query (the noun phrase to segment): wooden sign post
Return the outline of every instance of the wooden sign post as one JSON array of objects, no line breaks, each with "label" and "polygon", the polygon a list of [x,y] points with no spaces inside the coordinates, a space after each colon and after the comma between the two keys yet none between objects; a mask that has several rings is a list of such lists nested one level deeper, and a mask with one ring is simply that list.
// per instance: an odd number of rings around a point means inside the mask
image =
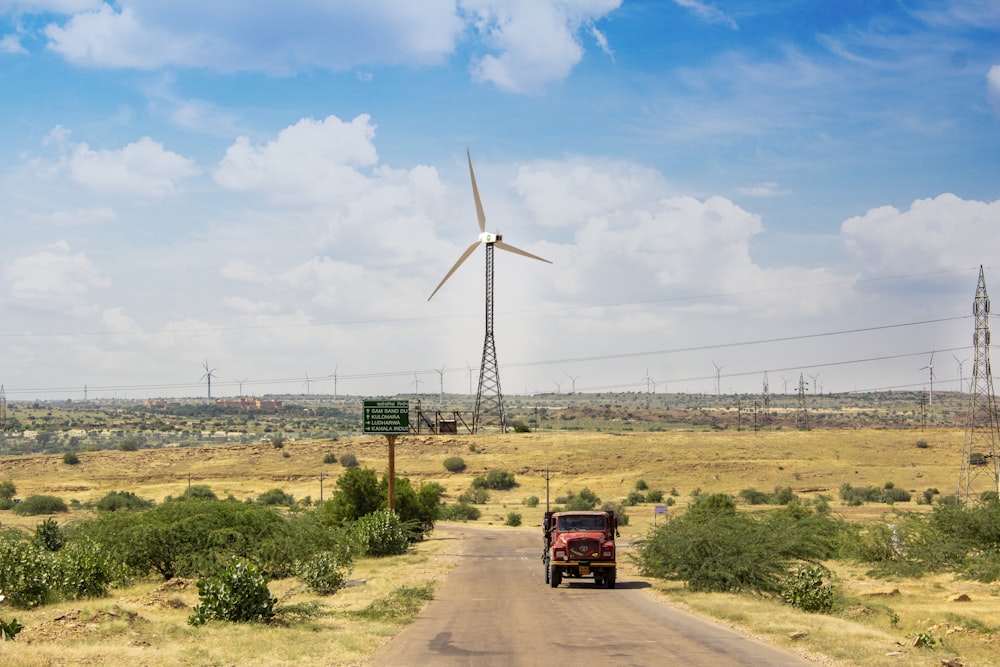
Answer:
[{"label": "wooden sign post", "polygon": [[388,506],[391,511],[395,512],[395,446],[397,435],[409,433],[409,402],[397,400],[365,400],[363,404],[363,433],[368,434],[383,434],[387,438],[389,467],[388,476]]}]

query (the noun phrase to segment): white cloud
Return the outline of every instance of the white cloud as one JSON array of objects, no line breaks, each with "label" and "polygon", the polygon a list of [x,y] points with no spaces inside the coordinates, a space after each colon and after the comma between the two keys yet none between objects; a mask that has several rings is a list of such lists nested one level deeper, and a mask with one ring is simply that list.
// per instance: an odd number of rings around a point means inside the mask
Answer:
[{"label": "white cloud", "polygon": [[734,19],[717,8],[700,0],[674,0],[675,4],[690,11],[704,21],[710,23],[717,23],[722,24],[734,30],[738,30],[738,26]]},{"label": "white cloud", "polygon": [[[592,23],[620,6],[622,0],[583,0],[558,2],[551,0],[519,0],[513,3],[496,0],[460,0],[461,8],[469,13],[477,30],[484,40],[496,53],[483,56],[473,62],[472,71],[474,79],[492,83],[502,90],[521,93],[537,90],[547,84],[565,77],[582,59],[583,49],[577,36],[583,27],[593,32]],[[599,43],[602,49],[609,51],[607,43]]]},{"label": "white cloud", "polygon": [[934,198],[915,200],[907,211],[901,211],[892,206],[879,207],[845,221],[840,229],[848,248],[868,271],[875,274],[887,272],[913,273],[980,265],[989,261],[989,253],[1000,247],[1000,201],[984,202],[962,199],[951,193],[944,193]]},{"label": "white cloud", "polygon": [[1000,109],[1000,65],[993,65],[989,70],[987,74],[987,92],[989,97],[999,111]]},{"label": "white cloud", "polygon": [[270,274],[253,263],[240,260],[229,260],[223,266],[220,271],[221,275],[231,280],[255,284],[266,284],[272,281]]},{"label": "white cloud", "polygon": [[86,226],[103,224],[116,221],[118,216],[114,209],[107,207],[101,207],[87,208],[82,207],[69,210],[62,210],[34,216],[36,220],[48,224],[60,226]]},{"label": "white cloud", "polygon": [[754,198],[770,198],[788,195],[789,191],[781,188],[777,182],[773,181],[766,181],[738,187],[737,192],[742,195]]},{"label": "white cloud", "polygon": [[332,115],[321,121],[307,118],[282,130],[275,140],[262,145],[253,145],[248,137],[240,137],[227,150],[224,157],[214,172],[215,181],[227,188],[244,191],[250,190],[264,192],[279,201],[304,203],[326,200],[338,200],[355,196],[368,189],[367,178],[356,169],[377,163],[377,155],[372,140],[376,131],[368,115],[360,115],[347,123]]},{"label": "white cloud", "polygon": [[271,314],[280,312],[280,306],[274,303],[265,301],[255,301],[244,297],[230,296],[223,299],[224,305],[231,310],[240,314],[248,315]]},{"label": "white cloud", "polygon": [[96,192],[128,195],[142,198],[149,197],[163,197],[176,191],[179,181],[196,175],[200,172],[192,161],[164,148],[162,144],[146,137],[115,150],[101,149],[95,150],[83,142],[72,142],[70,130],[57,125],[44,140],[45,145],[57,145],[62,153],[57,165],[35,164],[39,171],[51,176],[65,170],[74,181]]},{"label": "white cloud", "polygon": [[33,308],[45,310],[66,310],[79,315],[89,312],[91,308],[87,300],[90,290],[110,287],[111,280],[102,276],[83,252],[73,254],[65,241],[59,241],[51,249],[16,258],[5,267],[4,278],[8,285],[8,294],[12,300]]},{"label": "white cloud", "polygon": [[25,54],[28,52],[21,43],[19,36],[11,34],[0,37],[0,53],[11,54]]},{"label": "white cloud", "polygon": [[402,3],[391,0],[372,0],[362,3],[333,3],[322,0],[306,0],[283,6],[278,12],[269,3],[247,3],[240,0],[217,0],[207,3],[190,0],[123,0],[114,5],[102,3],[99,8],[74,14],[64,25],[52,24],[46,28],[50,48],[75,63],[92,66],[148,69],[169,66],[204,68],[225,71],[260,71],[276,74],[317,67],[339,71],[365,65],[441,63],[452,51],[463,28],[452,0],[425,0],[419,3]]}]

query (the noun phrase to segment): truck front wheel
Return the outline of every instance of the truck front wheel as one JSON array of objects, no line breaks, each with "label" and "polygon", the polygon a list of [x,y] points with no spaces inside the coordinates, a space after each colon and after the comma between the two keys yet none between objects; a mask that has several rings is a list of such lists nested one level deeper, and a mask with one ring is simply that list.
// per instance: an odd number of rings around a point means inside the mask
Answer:
[{"label": "truck front wheel", "polygon": [[551,588],[555,588],[559,586],[561,582],[562,576],[561,570],[559,568],[550,565],[549,569],[548,577]]},{"label": "truck front wheel", "polygon": [[616,569],[612,568],[607,571],[605,575],[604,583],[606,588],[611,589],[615,588],[616,582]]}]

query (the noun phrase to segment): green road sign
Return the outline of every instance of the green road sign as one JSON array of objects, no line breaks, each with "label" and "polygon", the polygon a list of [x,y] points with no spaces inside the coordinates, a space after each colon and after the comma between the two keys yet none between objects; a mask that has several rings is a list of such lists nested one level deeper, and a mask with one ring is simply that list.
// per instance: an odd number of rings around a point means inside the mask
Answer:
[{"label": "green road sign", "polygon": [[363,405],[363,434],[407,434],[409,430],[409,402],[404,400],[364,400]]}]

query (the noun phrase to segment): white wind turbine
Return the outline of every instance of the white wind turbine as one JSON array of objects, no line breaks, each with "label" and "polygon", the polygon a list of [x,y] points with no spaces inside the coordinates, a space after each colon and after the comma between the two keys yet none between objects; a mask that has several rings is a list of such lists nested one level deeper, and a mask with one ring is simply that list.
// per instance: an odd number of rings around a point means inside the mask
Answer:
[{"label": "white wind turbine", "polygon": [[933,405],[933,391],[934,371],[933,362],[934,354],[933,350],[928,364],[920,368],[920,370],[929,369],[930,392],[929,390],[929,405]]},{"label": "white wind turbine", "polygon": [[[479,236],[463,253],[447,273],[428,298],[429,302],[443,285],[474,252],[481,245],[485,246],[486,266],[485,335],[474,419],[474,431],[478,432],[481,426],[496,426],[503,433],[506,426],[496,353],[493,327],[494,319],[494,248],[499,248],[503,250],[547,263],[552,262],[503,242],[501,234],[486,231],[486,219],[478,189],[471,160],[471,154],[467,149],[467,155],[471,182],[479,228]],[[484,410],[483,402],[484,392],[490,405]]]}]

